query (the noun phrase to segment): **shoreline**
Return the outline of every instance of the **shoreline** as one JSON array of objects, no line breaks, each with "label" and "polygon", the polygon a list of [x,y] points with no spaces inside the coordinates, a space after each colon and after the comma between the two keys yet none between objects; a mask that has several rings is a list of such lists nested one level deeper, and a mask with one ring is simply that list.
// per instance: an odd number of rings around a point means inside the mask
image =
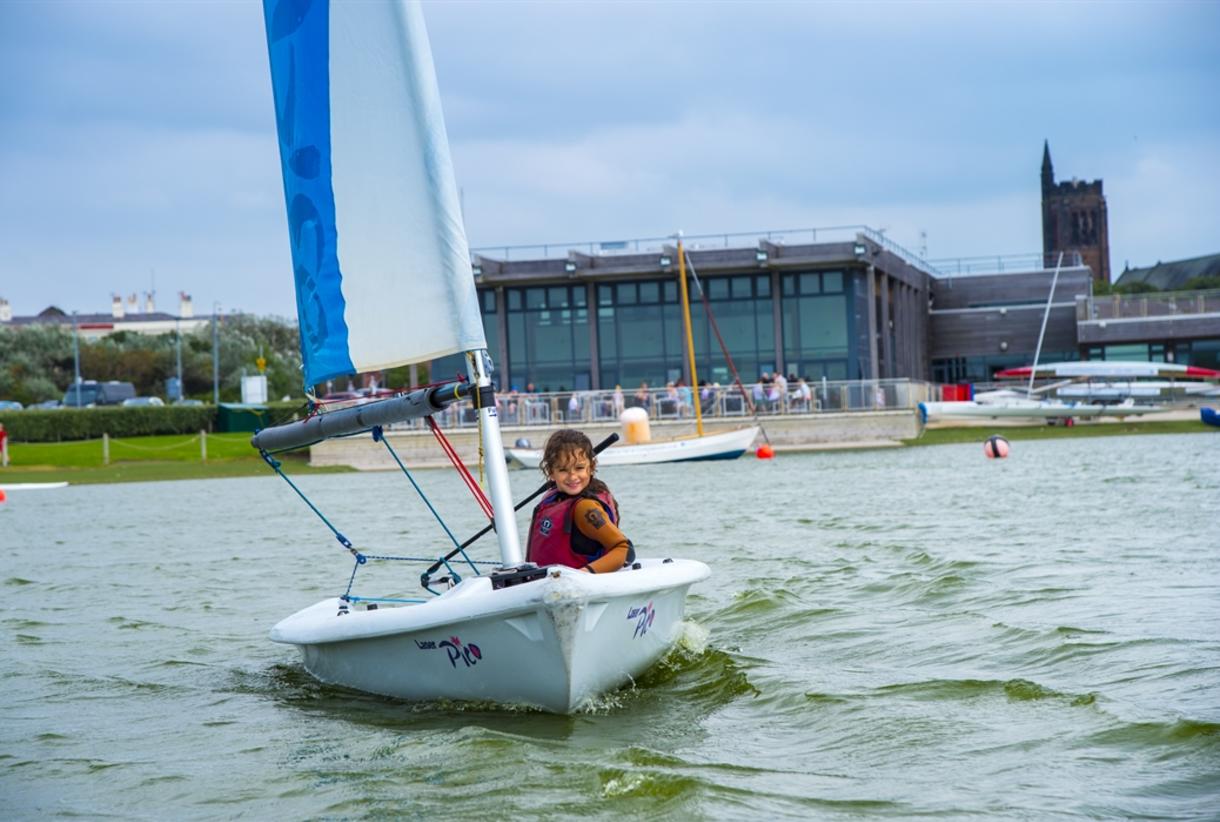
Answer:
[{"label": "shoreline", "polygon": [[[1175,413],[1173,419],[1110,420],[1081,422],[1073,426],[994,424],[985,423],[961,427],[935,427],[918,430],[915,437],[881,437],[815,442],[794,442],[791,436],[772,437],[775,454],[821,453],[932,446],[980,442],[997,433],[1010,440],[1056,439],[1082,437],[1214,433],[1220,430],[1206,425],[1198,419],[1197,410],[1192,410],[1193,418],[1186,412]],[[67,482],[71,485],[189,480],[242,477],[275,476],[260,457],[228,457],[207,462],[139,460],[96,466],[42,464],[0,468],[0,485],[20,485],[26,483]],[[327,460],[319,462],[315,453],[308,463],[303,456],[281,457],[284,470],[290,475],[340,473],[368,470],[397,470],[396,466],[368,465],[359,467]],[[448,467],[448,461],[422,459],[409,462],[412,470]]]}]

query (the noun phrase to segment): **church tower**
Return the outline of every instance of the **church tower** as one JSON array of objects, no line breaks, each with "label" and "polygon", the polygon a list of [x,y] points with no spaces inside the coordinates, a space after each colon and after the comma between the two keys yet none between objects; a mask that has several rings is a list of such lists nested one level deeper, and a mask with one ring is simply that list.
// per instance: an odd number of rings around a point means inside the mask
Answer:
[{"label": "church tower", "polygon": [[1049,141],[1045,141],[1041,173],[1043,244],[1046,265],[1054,266],[1060,252],[1078,252],[1084,264],[1091,269],[1094,280],[1108,283],[1110,279],[1107,209],[1101,180],[1085,182],[1074,179],[1056,184],[1049,149]]}]

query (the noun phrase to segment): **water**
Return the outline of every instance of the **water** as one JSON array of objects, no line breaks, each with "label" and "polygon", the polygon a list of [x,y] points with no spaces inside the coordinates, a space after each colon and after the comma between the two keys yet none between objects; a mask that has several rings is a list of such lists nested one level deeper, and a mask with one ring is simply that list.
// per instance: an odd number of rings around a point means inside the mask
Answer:
[{"label": "water", "polygon": [[[623,503],[624,527],[642,552],[703,558],[715,575],[692,590],[683,644],[639,685],[572,717],[454,705],[412,705],[321,686],[301,670],[294,650],[265,640],[271,623],[347,584],[348,557],[282,481],[273,477],[16,492],[0,510],[4,642],[0,665],[0,793],[6,818],[76,817],[142,819],[445,817],[850,818],[1220,818],[1220,465],[1215,434],[1017,442],[1008,461],[987,462],[980,445],[782,456],[771,463],[756,461],[607,469],[602,473]],[[306,477],[300,482],[358,545],[386,553],[408,553],[407,533],[440,533],[401,475],[367,474]],[[427,471],[417,477],[460,538],[478,529],[475,510],[450,472]],[[360,572],[359,594],[407,594],[418,567],[397,565]],[[513,472],[518,498],[534,488],[537,474]]]}]

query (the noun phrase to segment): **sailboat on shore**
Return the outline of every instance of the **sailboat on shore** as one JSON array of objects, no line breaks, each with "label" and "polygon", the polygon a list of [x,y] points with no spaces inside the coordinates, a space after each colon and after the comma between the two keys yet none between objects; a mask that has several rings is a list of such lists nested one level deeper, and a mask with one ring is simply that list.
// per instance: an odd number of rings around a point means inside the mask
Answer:
[{"label": "sailboat on shore", "polygon": [[[696,431],[692,436],[668,438],[654,441],[648,436],[638,438],[630,436],[631,430],[638,427],[638,420],[627,420],[628,415],[641,414],[646,422],[646,412],[638,409],[630,409],[623,415],[629,434],[627,442],[609,448],[597,457],[600,466],[737,459],[749,449],[760,433],[762,426],[754,425],[713,433],[706,432],[703,423],[701,402],[695,401],[694,408]],[[688,361],[692,385],[698,386],[686,269],[687,258],[680,236],[677,243],[677,255],[679,263],[679,288]],[[542,458],[542,450],[519,446],[506,449],[508,457],[527,468],[538,468]]]},{"label": "sailboat on shore", "polygon": [[[703,562],[659,557],[642,559],[615,573],[587,574],[565,566],[538,567],[523,561],[477,297],[422,12],[418,2],[342,3],[264,0],[306,385],[462,353],[469,377],[258,431],[251,442],[320,518],[355,561],[346,591],[305,608],[274,625],[270,639],[298,647],[306,670],[323,682],[410,700],[472,700],[532,706],[559,713],[574,711],[599,694],[634,680],[680,638],[687,589],[711,573]],[[381,432],[386,424],[424,417],[444,443],[431,416],[455,403],[471,403],[478,414],[487,480],[487,494],[451,454],[491,523],[477,535],[457,545],[419,578],[429,597],[362,597],[352,592],[357,571],[372,561],[417,559],[371,555],[345,536],[282,471],[275,454],[333,437],[368,434],[395,454]],[[482,534],[494,530],[501,557],[486,574],[464,551]],[[449,560],[459,553],[472,570],[463,577]],[[411,555],[435,550],[414,534]],[[444,564],[446,576],[430,576]]]}]

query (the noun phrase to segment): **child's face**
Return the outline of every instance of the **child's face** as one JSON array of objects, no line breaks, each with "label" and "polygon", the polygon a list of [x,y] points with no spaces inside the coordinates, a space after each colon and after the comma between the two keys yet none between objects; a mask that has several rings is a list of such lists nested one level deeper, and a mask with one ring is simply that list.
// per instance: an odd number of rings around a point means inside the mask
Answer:
[{"label": "child's face", "polygon": [[557,489],[568,495],[578,495],[586,489],[593,477],[593,466],[591,460],[582,452],[569,450],[560,457],[550,471],[550,479],[555,482]]}]

